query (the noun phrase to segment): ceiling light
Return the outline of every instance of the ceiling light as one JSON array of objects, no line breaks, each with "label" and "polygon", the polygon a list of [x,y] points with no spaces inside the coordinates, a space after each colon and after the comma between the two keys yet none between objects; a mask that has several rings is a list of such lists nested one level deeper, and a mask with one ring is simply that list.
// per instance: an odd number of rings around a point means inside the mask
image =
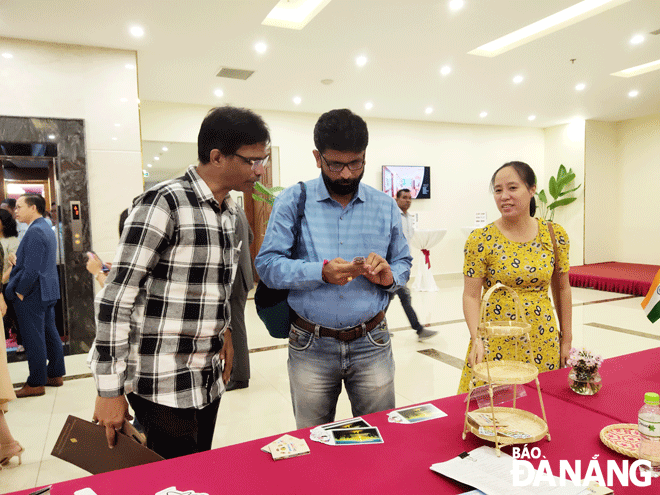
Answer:
[{"label": "ceiling light", "polygon": [[280,0],[270,12],[266,18],[262,21],[262,25],[266,25],[284,28],[295,29],[300,30],[323,9],[326,5],[330,3],[330,0],[306,0],[291,2],[288,0]]},{"label": "ceiling light", "polygon": [[495,56],[534,40],[591,17],[622,4],[629,2],[631,0],[584,0],[563,10],[481,46],[469,52],[469,54],[491,57]]},{"label": "ceiling light", "polygon": [[635,35],[630,41],[631,44],[639,44],[643,42],[644,40],[644,36],[642,35]]},{"label": "ceiling light", "polygon": [[302,100],[301,97],[297,96],[293,98],[293,100],[294,104],[298,105],[300,104]]},{"label": "ceiling light", "polygon": [[522,82],[524,78],[520,75],[513,77],[513,82],[516,84],[518,84]]},{"label": "ceiling light", "polygon": [[259,53],[265,53],[267,49],[267,45],[265,43],[261,42],[260,42],[256,44],[254,48]]},{"label": "ceiling light", "polygon": [[530,115],[528,118],[529,121],[532,121],[536,119],[536,116],[534,115]]},{"label": "ceiling light", "polygon": [[489,114],[485,111],[483,111],[478,115],[482,118],[486,117]]},{"label": "ceiling light", "polygon": [[135,65],[131,64],[126,64],[125,67],[127,69],[134,69],[135,67]]},{"label": "ceiling light", "polygon": [[6,52],[2,54],[2,58],[3,57],[7,59],[9,59],[13,58],[13,54]]},{"label": "ceiling light", "polygon": [[147,164],[147,167],[152,167],[152,164],[148,163],[150,164]]},{"label": "ceiling light", "polygon": [[142,37],[144,34],[144,30],[142,27],[138,26],[134,26],[130,28],[130,33],[135,37]]},{"label": "ceiling light", "polygon": [[613,73],[610,75],[621,77],[632,77],[660,69],[660,59],[655,61],[651,62],[637,66]]},{"label": "ceiling light", "polygon": [[127,102],[128,100],[128,99],[124,97],[125,98],[121,98],[120,101],[123,102]]},{"label": "ceiling light", "polygon": [[112,137],[112,140],[115,141],[119,138],[116,137]]},{"label": "ceiling light", "polygon": [[156,156],[154,158],[155,161],[159,161],[160,159],[160,157]]},{"label": "ceiling light", "polygon": [[365,109],[367,110],[371,110],[373,107],[373,103],[371,102],[367,102],[365,105]]},{"label": "ceiling light", "polygon": [[449,3],[449,7],[450,9],[455,11],[461,9],[464,5],[464,0],[451,0]]},{"label": "ceiling light", "polygon": [[225,94],[224,93],[221,89],[217,89],[214,91],[214,95],[217,97],[221,97]]},{"label": "ceiling light", "polygon": [[638,90],[633,90],[628,93],[628,96],[632,98],[638,96],[639,92]]},{"label": "ceiling light", "polygon": [[586,85],[585,83],[580,83],[576,85],[575,88],[577,91],[581,91],[585,89]]},{"label": "ceiling light", "polygon": [[431,114],[433,112],[433,108],[432,107],[428,107],[425,109],[425,113],[427,114]]},{"label": "ceiling light", "polygon": [[164,146],[162,147],[162,151],[166,152],[168,151],[168,147]]},{"label": "ceiling light", "polygon": [[48,135],[48,138],[51,140],[53,140],[57,137],[53,134],[49,134],[51,135]]},{"label": "ceiling light", "polygon": [[451,72],[451,67],[447,66],[443,66],[440,70],[440,72],[441,74],[446,76],[447,75]]},{"label": "ceiling light", "polygon": [[367,61],[367,60],[366,56],[358,56],[356,59],[356,64],[360,67],[366,65]]},{"label": "ceiling light", "polygon": [[119,127],[122,125],[119,123],[115,123],[114,125],[115,127]]}]

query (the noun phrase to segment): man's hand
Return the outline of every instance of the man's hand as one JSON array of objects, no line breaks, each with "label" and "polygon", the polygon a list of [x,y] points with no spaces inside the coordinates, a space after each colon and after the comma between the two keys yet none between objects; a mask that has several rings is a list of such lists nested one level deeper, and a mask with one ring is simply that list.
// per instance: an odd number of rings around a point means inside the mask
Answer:
[{"label": "man's hand", "polygon": [[7,259],[9,263],[11,266],[15,266],[17,262],[16,254],[14,253],[10,253],[7,255]]},{"label": "man's hand", "polygon": [[366,272],[364,275],[369,281],[377,285],[388,287],[394,283],[394,278],[389,263],[381,256],[373,252],[369,254],[364,265]]},{"label": "man's hand", "polygon": [[16,293],[17,297],[22,301],[23,301],[24,297],[22,294]]},{"label": "man's hand", "polygon": [[224,343],[219,356],[221,361],[224,361],[222,376],[223,382],[226,385],[230,379],[233,363],[234,352],[231,332],[231,328],[226,328],[224,335]]},{"label": "man's hand", "polygon": [[328,283],[338,285],[344,285],[348,283],[358,276],[368,273],[365,267],[366,263],[355,263],[346,261],[341,258],[335,258],[323,266],[322,273],[323,280]]},{"label": "man's hand", "polygon": [[3,295],[1,293],[0,295],[0,313],[3,317],[6,315],[7,311],[7,305]]},{"label": "man's hand", "polygon": [[100,397],[96,398],[95,408],[93,418],[93,422],[105,427],[108,446],[111,450],[116,443],[116,432],[121,430],[126,419],[130,420],[132,417],[128,411],[128,404],[125,395],[110,398]]}]

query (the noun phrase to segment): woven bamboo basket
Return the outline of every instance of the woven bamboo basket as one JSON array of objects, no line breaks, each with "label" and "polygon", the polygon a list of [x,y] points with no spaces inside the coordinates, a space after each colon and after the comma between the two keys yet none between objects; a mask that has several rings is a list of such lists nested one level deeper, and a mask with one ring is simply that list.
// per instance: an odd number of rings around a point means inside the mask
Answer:
[{"label": "woven bamboo basket", "polygon": [[494,416],[498,424],[506,425],[505,428],[509,430],[516,430],[530,435],[530,437],[524,438],[516,438],[499,434],[497,436],[497,442],[495,435],[490,435],[482,434],[479,430],[479,425],[468,417],[468,424],[471,432],[475,435],[485,440],[494,442],[500,445],[506,445],[526,443],[533,443],[542,439],[548,432],[548,428],[547,424],[544,420],[532,413],[525,410],[505,407],[485,407],[472,412],[475,413],[482,413]]},{"label": "woven bamboo basket", "polygon": [[641,439],[637,424],[613,424],[602,429],[600,433],[600,439],[607,447],[621,454],[637,459],[640,456],[638,452]]}]

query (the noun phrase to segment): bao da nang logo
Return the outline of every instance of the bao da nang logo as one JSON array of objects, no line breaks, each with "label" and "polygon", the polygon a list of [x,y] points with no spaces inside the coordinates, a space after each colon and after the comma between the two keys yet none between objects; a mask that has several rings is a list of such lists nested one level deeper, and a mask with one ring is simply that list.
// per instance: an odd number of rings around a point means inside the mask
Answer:
[{"label": "bao da nang logo", "polygon": [[[638,487],[650,486],[652,477],[650,473],[639,469],[642,465],[650,469],[650,462],[646,460],[638,460],[631,463],[626,459],[620,463],[614,460],[607,460],[605,470],[603,470],[596,454],[588,463],[583,464],[581,460],[570,461],[566,460],[560,460],[559,472],[554,474],[548,460],[542,455],[539,447],[528,449],[526,444],[523,448],[513,447],[513,465],[512,469],[513,485],[517,487],[526,486],[565,486],[570,484],[587,487],[591,482],[596,482],[602,486],[612,487],[615,477],[622,486],[626,487],[631,484]],[[532,463],[526,459],[540,459],[538,468],[534,469]]]}]

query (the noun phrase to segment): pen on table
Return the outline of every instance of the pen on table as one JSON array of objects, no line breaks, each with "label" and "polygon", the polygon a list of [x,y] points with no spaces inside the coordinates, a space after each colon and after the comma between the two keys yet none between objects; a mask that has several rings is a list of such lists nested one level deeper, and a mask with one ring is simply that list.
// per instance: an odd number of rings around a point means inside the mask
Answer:
[{"label": "pen on table", "polygon": [[42,495],[48,493],[52,487],[52,485],[49,485],[27,495]]}]

